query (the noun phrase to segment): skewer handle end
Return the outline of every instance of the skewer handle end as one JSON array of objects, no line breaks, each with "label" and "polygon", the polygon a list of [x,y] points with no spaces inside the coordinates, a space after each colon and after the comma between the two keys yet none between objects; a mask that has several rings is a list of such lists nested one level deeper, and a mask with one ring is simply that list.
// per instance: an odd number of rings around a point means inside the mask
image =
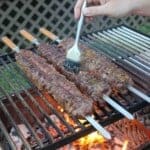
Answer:
[{"label": "skewer handle end", "polygon": [[57,41],[59,39],[58,36],[57,36],[53,33],[48,30],[49,29],[44,28],[40,28],[39,31],[50,39],[54,41]]},{"label": "skewer handle end", "polygon": [[37,39],[30,33],[28,32],[24,29],[22,29],[21,31],[20,29],[20,34],[26,39],[30,42],[36,45],[39,45],[39,43]]},{"label": "skewer handle end", "polygon": [[16,44],[15,46],[15,43],[6,36],[2,37],[2,39],[3,43],[13,50],[13,51],[18,52],[19,52],[19,48]]}]

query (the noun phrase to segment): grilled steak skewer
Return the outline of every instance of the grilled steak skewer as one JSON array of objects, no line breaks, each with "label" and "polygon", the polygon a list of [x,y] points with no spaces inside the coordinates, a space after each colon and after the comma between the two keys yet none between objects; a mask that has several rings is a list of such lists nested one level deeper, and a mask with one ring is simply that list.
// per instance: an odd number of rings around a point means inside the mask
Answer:
[{"label": "grilled steak skewer", "polygon": [[[134,118],[132,114],[131,114],[109,97],[108,96],[111,91],[111,87],[108,85],[106,81],[102,80],[97,80],[94,76],[93,78],[89,72],[82,71],[82,74],[80,70],[80,75],[77,79],[75,75],[72,77],[73,74],[66,74],[67,77],[68,75],[68,80],[71,76],[71,81],[76,81],[75,83],[82,92],[85,92],[83,93],[88,95],[86,96],[91,96],[92,98],[93,99],[100,102],[101,106],[102,104],[102,103],[106,102],[122,114],[129,119],[133,119]],[[31,42],[39,46],[40,44],[36,38],[26,31],[25,30],[21,30],[20,32],[22,36],[29,40]],[[59,67],[57,67],[57,62],[55,66],[54,64],[56,63],[52,63],[57,69],[60,73],[61,72]],[[52,33],[50,33],[51,37],[56,38],[56,36]],[[64,71],[63,73],[65,73],[66,70],[63,67]],[[104,101],[102,101],[101,99],[102,97]],[[56,57],[58,57],[59,58],[57,54]],[[62,54],[61,52],[60,57]],[[55,55],[55,50],[54,53]],[[88,120],[87,117],[86,119]],[[68,71],[67,73],[69,73]],[[58,61],[59,63],[59,60]],[[60,65],[61,67],[61,64]],[[90,119],[91,121],[91,118]]]},{"label": "grilled steak skewer", "polygon": [[25,50],[21,50],[21,53],[16,54],[16,58],[17,62],[26,73],[27,75],[32,81],[39,89],[46,89],[55,99],[68,113],[78,117],[84,117],[88,115],[92,114],[92,100],[81,94],[80,92],[73,83],[69,81],[62,75],[57,72],[53,66],[46,63],[46,60],[37,55],[30,51]]}]

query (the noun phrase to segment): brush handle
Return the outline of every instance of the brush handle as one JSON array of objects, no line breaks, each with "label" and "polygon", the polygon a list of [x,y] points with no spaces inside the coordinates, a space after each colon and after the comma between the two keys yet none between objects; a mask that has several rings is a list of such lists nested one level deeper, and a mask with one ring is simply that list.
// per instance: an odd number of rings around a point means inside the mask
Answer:
[{"label": "brush handle", "polygon": [[40,44],[36,38],[34,36],[25,30],[23,28],[21,31],[20,29],[20,34],[26,39],[32,43],[36,45],[39,45]]},{"label": "brush handle", "polygon": [[11,40],[6,36],[4,37],[2,37],[2,39],[3,43],[13,50],[14,51],[18,53],[19,52],[19,48],[16,44],[15,46],[15,42],[14,44],[12,40]]},{"label": "brush handle", "polygon": [[76,35],[75,44],[78,45],[79,40],[82,26],[83,25],[84,17],[83,13],[82,13],[84,8],[85,8],[87,3],[86,0],[84,0],[83,6],[82,6],[80,19],[79,19],[77,27],[77,31]]}]

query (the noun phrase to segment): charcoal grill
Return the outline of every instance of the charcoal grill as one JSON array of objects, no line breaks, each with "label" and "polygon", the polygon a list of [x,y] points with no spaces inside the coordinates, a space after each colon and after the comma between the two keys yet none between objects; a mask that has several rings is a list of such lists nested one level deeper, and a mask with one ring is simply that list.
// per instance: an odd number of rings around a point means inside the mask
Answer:
[{"label": "charcoal grill", "polygon": [[[2,138],[5,142],[4,143],[6,149],[10,148],[15,149],[16,147],[12,140],[10,136],[10,131],[13,127],[23,143],[24,148],[29,149],[55,149],[73,141],[77,139],[94,131],[93,127],[86,121],[82,123],[78,120],[72,116],[70,117],[76,125],[74,126],[66,121],[61,111],[54,107],[55,102],[50,95],[45,92],[39,91],[28,79],[25,75],[20,69],[15,62],[14,54],[13,52],[0,56],[0,63],[1,67],[0,74],[2,80],[5,80],[7,87],[0,85],[0,94],[1,98],[0,103],[0,126]],[[110,58],[123,67],[133,75],[133,79],[135,79],[136,85],[140,90],[149,95],[150,68],[149,62],[149,58],[146,56],[150,54],[148,47],[150,43],[150,38],[146,36],[136,32],[129,28],[124,26],[118,27],[103,31],[100,31],[82,36],[81,41],[87,44],[93,48],[97,51],[101,50],[103,53],[107,54]],[[124,95],[112,96],[113,99],[130,112],[133,113],[143,108],[149,104],[141,98],[135,94],[129,91],[128,95]],[[106,108],[99,108],[100,112],[95,114],[95,118],[101,125],[106,126],[124,117],[108,105],[107,104]],[[105,36],[109,39],[109,44],[106,39],[98,36],[97,35],[103,34],[109,31],[113,32],[119,29],[126,29],[127,34],[134,32],[131,36],[135,37],[129,42],[121,35],[116,41],[115,35],[111,37],[108,35]],[[24,124],[28,129],[34,140],[34,144],[32,144],[26,140],[17,124]],[[50,115],[53,114],[57,116],[66,129],[64,133],[51,118]],[[52,135],[43,124],[44,120],[57,132],[57,136]],[[41,140],[38,136],[36,130],[38,130],[39,129],[43,132],[43,137]],[[122,37],[124,39],[120,42],[125,42],[127,46],[122,47],[118,42]],[[131,46],[135,45],[133,44],[139,45],[134,47],[135,51],[131,51]],[[140,49],[136,49],[142,44],[144,48],[137,52]],[[142,36],[142,43],[137,39]],[[115,37],[115,42],[110,43]],[[5,75],[5,71],[7,71],[9,75]],[[137,60],[133,64],[133,59]],[[136,39],[137,43],[134,43]],[[148,59],[143,59],[146,57]]]}]

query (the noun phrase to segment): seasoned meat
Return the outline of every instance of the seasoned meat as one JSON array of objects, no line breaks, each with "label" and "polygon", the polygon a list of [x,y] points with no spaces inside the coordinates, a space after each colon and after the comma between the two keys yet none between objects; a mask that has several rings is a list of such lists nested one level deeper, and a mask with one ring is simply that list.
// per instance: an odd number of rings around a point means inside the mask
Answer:
[{"label": "seasoned meat", "polygon": [[59,46],[46,44],[41,44],[38,46],[38,50],[43,57],[46,58],[49,63],[53,64],[58,71],[64,75],[70,80],[74,82],[81,91],[85,94],[89,96],[94,100],[103,103],[102,98],[104,94],[109,95],[114,92],[118,92],[125,93],[127,88],[127,84],[132,84],[132,80],[129,76],[124,70],[120,68],[103,55],[96,52],[88,48],[83,45],[80,46],[81,52],[81,69],[79,73],[75,74],[66,70],[63,65],[65,60],[66,54],[66,49],[69,49],[72,45],[72,39],[68,39],[68,40],[62,42]]},{"label": "seasoned meat", "polygon": [[85,94],[89,96],[91,96],[92,99],[96,101],[100,101],[103,103],[104,101],[102,100],[103,94],[107,94],[108,96],[111,92],[111,88],[105,79],[97,79],[89,72],[82,70],[77,74],[75,74],[72,72],[70,72],[65,69],[63,64],[65,59],[65,54],[63,49],[61,49],[54,45],[42,44],[38,47],[38,51],[42,54],[41,55],[48,60],[48,62],[53,64],[58,71],[64,75],[70,80],[75,83],[80,90]]},{"label": "seasoned meat", "polygon": [[[85,71],[91,72],[92,76],[96,77],[98,79],[103,79],[107,81],[113,90],[123,93],[125,93],[127,88],[126,88],[128,84],[133,84],[133,82],[131,78],[123,69],[119,68],[119,66],[115,64],[108,58],[102,54],[95,51],[82,44],[80,44],[80,48],[82,53],[81,58],[81,65],[82,65],[81,69]],[[59,46],[59,47],[65,51],[67,50],[73,45],[74,41],[74,40],[70,38],[70,39],[63,40]]]},{"label": "seasoned meat", "polygon": [[40,90],[44,90],[46,89],[65,110],[69,113],[75,116],[80,117],[84,117],[93,113],[93,101],[89,98],[82,94],[75,85],[75,84],[67,80],[66,77],[57,72],[54,67],[46,62],[46,60],[30,51],[25,50],[21,50],[21,52],[16,55],[16,58],[17,62],[31,80]]}]

